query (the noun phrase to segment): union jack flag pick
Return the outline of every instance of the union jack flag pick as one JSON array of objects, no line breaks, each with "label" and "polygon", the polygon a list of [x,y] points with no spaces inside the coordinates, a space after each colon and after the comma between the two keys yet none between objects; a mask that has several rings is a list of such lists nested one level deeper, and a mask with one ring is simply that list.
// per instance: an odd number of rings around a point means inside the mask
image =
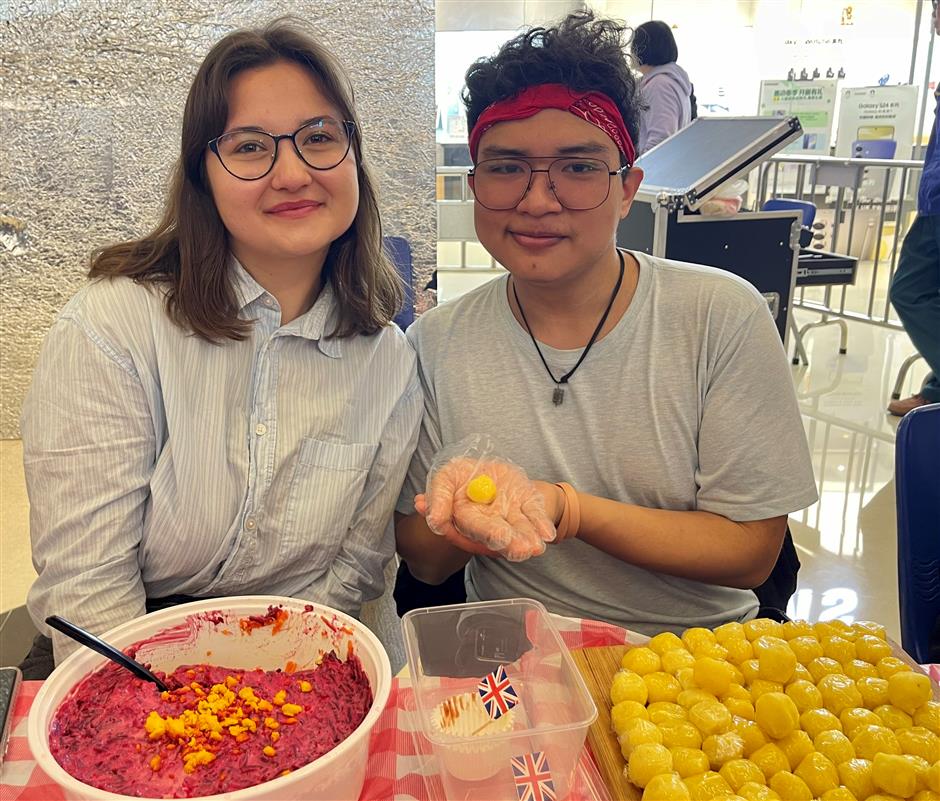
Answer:
[{"label": "union jack flag pick", "polygon": [[489,717],[494,721],[507,712],[519,702],[518,696],[509,680],[504,668],[501,664],[496,670],[483,678],[478,686],[478,691]]},{"label": "union jack flag pick", "polygon": [[556,801],[556,795],[554,786],[551,776],[549,764],[544,752],[539,751],[513,757],[511,761],[518,801]]}]

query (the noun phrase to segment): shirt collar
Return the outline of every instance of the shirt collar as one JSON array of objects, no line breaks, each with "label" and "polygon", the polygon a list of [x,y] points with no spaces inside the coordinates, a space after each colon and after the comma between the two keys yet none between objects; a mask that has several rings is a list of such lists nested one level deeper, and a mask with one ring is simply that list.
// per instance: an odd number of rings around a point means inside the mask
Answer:
[{"label": "shirt collar", "polygon": [[[342,342],[340,338],[326,336],[336,326],[336,297],[331,285],[328,281],[321,291],[312,308],[283,328],[285,334],[303,337],[315,341],[321,352],[332,358],[340,358],[342,354]],[[231,274],[239,311],[244,310],[268,292],[253,278],[237,259],[233,258]]]}]

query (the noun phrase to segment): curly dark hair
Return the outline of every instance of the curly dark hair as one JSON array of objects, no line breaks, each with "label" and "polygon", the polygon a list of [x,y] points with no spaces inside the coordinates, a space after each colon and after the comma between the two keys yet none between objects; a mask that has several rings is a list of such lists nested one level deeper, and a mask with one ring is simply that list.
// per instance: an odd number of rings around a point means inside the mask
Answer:
[{"label": "curly dark hair", "polygon": [[580,92],[595,91],[605,94],[615,103],[634,142],[638,139],[641,104],[635,79],[627,63],[625,55],[629,39],[629,28],[610,19],[596,18],[590,10],[570,14],[553,27],[535,27],[505,43],[494,56],[477,60],[467,71],[461,98],[466,109],[468,126],[472,129],[481,113],[493,103],[513,96],[530,86],[558,83]]}]

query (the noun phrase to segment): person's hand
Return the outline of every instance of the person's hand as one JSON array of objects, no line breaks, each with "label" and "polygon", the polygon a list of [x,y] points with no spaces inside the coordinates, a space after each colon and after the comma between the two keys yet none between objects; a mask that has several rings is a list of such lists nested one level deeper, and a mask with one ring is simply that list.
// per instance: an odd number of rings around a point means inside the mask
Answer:
[{"label": "person's hand", "polygon": [[[494,551],[513,561],[519,561],[544,553],[546,542],[554,541],[555,531],[551,516],[547,516],[544,496],[519,468],[509,463],[494,459],[478,460],[459,456],[445,463],[430,479],[427,497],[416,497],[416,509],[424,514],[431,529],[461,549],[475,554],[492,555]],[[476,503],[467,498],[466,487],[471,479],[483,473],[493,479],[497,489],[496,496],[491,504]]]}]

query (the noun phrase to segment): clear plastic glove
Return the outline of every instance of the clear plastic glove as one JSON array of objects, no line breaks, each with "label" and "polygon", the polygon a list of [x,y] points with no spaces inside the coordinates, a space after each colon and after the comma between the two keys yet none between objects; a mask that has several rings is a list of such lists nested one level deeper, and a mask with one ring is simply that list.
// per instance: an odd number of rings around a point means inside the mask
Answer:
[{"label": "clear plastic glove", "polygon": [[[511,561],[521,561],[544,553],[546,544],[555,540],[555,527],[546,512],[544,499],[522,469],[508,461],[494,457],[489,439],[481,435],[472,435],[459,443],[443,450],[436,456],[428,476],[426,494],[416,497],[416,510],[425,516],[431,530],[461,549],[478,555],[503,556]],[[495,497],[488,503],[471,500],[466,490],[471,481],[481,475],[486,475],[494,482],[496,489]]]}]

